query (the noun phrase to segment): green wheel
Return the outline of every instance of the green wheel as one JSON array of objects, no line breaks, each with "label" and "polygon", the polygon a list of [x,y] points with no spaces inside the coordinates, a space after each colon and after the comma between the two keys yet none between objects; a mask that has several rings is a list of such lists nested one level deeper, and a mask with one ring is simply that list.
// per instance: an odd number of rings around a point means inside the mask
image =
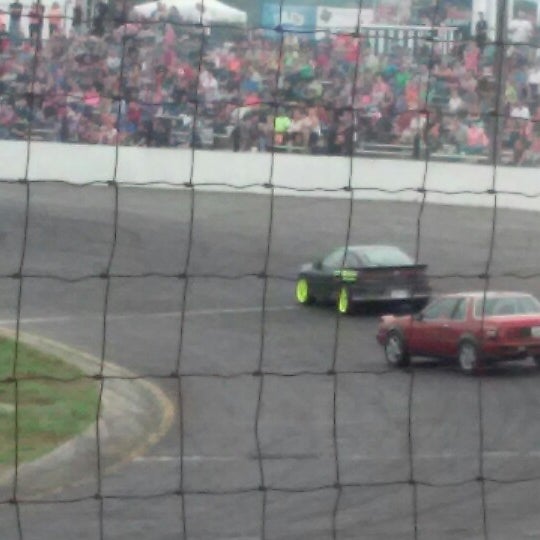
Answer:
[{"label": "green wheel", "polygon": [[299,278],[296,285],[296,298],[297,302],[303,305],[308,305],[313,303],[314,299],[310,293],[309,284],[306,278]]},{"label": "green wheel", "polygon": [[352,313],[352,304],[348,288],[342,287],[339,291],[338,295],[337,304],[337,308],[340,314],[345,315]]}]

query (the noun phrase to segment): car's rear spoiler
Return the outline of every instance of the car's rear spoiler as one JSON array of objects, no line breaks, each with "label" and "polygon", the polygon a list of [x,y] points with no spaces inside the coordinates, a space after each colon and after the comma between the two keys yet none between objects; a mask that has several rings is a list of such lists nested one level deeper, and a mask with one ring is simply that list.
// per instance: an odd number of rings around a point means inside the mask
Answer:
[{"label": "car's rear spoiler", "polygon": [[425,271],[429,265],[425,264],[417,264],[415,265],[386,266],[363,267],[355,269],[356,270],[363,273],[369,273],[389,271],[416,270],[414,271]]}]

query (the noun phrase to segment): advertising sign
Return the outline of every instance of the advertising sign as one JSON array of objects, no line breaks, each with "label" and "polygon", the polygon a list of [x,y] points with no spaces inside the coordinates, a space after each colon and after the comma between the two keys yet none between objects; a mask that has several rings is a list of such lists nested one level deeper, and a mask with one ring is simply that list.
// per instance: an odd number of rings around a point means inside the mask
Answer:
[{"label": "advertising sign", "polygon": [[[317,9],[316,24],[318,30],[326,30],[334,32],[352,32],[356,30],[358,24],[359,10],[354,8],[338,8],[323,6]],[[360,10],[360,25],[368,25],[374,23],[374,13],[373,9],[364,8]]]},{"label": "advertising sign", "polygon": [[280,11],[280,3],[264,3],[262,11],[262,18],[261,22],[263,28],[270,30],[281,24],[284,30],[302,32],[313,32],[316,27],[316,8],[311,6],[302,6],[284,5]]}]

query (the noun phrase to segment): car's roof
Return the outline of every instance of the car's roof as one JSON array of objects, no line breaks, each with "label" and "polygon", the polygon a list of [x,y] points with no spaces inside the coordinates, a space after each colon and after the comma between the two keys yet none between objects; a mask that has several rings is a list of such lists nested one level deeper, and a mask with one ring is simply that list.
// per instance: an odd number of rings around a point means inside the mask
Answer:
[{"label": "car's roof", "polygon": [[529,293],[520,291],[503,291],[505,290],[497,291],[480,291],[463,291],[454,293],[450,293],[439,295],[442,297],[460,297],[483,298],[485,294],[487,298],[500,297],[507,297],[526,296],[528,297],[533,296]]},{"label": "car's roof", "polygon": [[366,251],[384,249],[390,249],[402,251],[399,247],[391,245],[379,244],[362,244],[360,245],[349,245],[347,249],[354,251]]}]

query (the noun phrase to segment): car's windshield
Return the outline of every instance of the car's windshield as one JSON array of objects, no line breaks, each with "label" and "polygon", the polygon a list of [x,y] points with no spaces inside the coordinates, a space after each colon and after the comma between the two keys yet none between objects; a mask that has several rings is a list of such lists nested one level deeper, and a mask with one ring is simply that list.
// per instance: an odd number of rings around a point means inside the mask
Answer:
[{"label": "car's windshield", "polygon": [[351,251],[355,252],[361,259],[366,266],[374,267],[383,266],[406,266],[414,264],[413,260],[399,249],[391,246],[374,246],[356,250],[352,247]]},{"label": "car's windshield", "polygon": [[483,310],[483,298],[477,299],[475,303],[475,316],[479,318],[483,316],[493,316],[504,315],[525,314],[540,313],[540,302],[532,296],[528,295],[524,295],[508,296],[503,296],[487,297],[485,305],[485,310]]}]

